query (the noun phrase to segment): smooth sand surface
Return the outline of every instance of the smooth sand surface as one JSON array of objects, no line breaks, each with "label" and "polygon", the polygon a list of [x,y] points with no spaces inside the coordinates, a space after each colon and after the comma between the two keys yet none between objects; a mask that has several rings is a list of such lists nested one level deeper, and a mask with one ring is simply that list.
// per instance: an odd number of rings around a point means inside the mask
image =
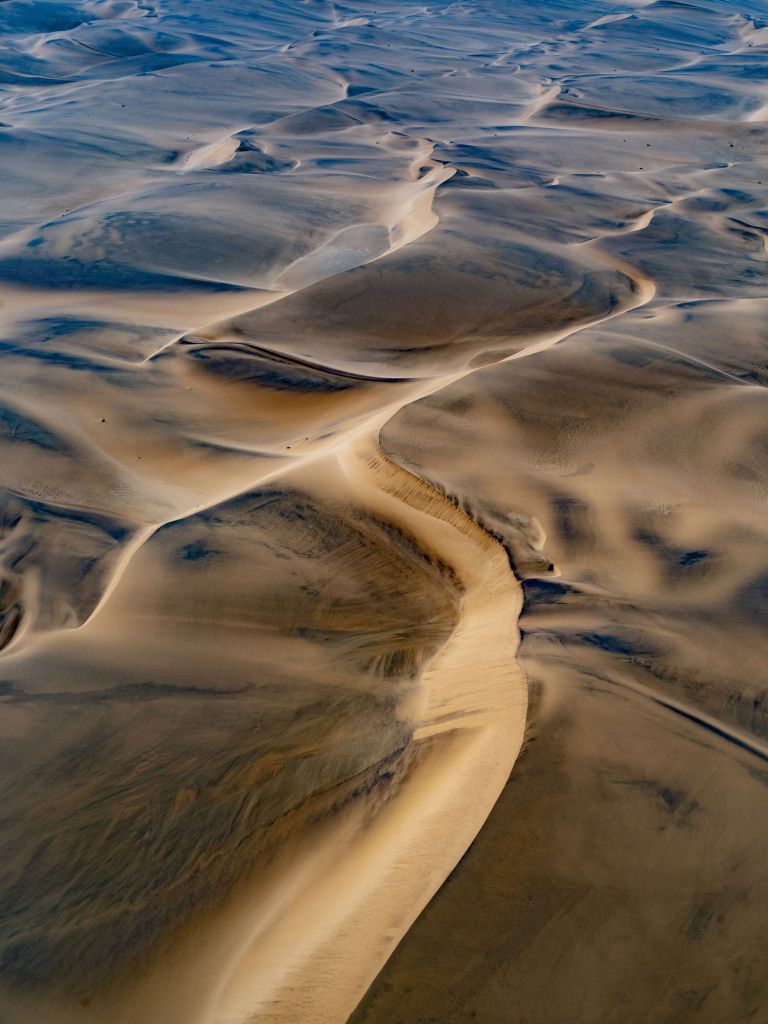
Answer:
[{"label": "smooth sand surface", "polygon": [[768,1007],[766,769],[766,373],[768,10],[762,1],[414,4],[77,0],[6,0],[0,6],[0,761],[4,778],[0,836],[0,1020],[15,1024],[468,1024],[736,1024],[761,1020]]}]

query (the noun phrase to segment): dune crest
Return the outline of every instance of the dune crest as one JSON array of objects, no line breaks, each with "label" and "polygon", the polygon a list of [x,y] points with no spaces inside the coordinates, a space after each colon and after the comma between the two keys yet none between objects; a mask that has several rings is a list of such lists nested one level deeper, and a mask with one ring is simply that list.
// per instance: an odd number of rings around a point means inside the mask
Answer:
[{"label": "dune crest", "polygon": [[12,1024],[413,1024],[414,1020],[596,1024],[736,1024],[757,1019],[768,999],[761,957],[765,915],[766,600],[766,418],[765,15],[763,0],[589,0],[585,3],[306,3],[181,0],[7,0],[0,4],[0,720],[3,797],[0,836],[0,1017]]}]

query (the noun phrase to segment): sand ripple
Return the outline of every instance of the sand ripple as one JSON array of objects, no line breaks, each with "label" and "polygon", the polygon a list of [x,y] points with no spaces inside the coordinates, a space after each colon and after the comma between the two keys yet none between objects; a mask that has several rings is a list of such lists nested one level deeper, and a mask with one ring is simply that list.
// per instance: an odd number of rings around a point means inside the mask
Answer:
[{"label": "sand ripple", "polygon": [[195,0],[6,0],[0,6],[0,357],[0,687],[4,800],[0,841],[0,1015],[12,1022],[189,1024],[465,1021],[710,1022],[757,1020],[768,1000],[762,953],[765,912],[766,611],[765,217],[766,17],[761,1],[515,4],[208,4]]}]

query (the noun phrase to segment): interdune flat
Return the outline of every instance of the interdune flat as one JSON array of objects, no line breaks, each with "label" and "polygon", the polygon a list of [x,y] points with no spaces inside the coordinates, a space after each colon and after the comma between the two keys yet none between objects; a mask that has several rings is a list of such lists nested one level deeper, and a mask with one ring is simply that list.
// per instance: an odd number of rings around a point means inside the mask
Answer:
[{"label": "interdune flat", "polygon": [[0,1020],[5,1024],[655,1024],[744,1024],[768,1019],[767,649],[768,348],[764,328],[768,289],[768,7],[763,0],[621,0],[419,3],[156,0],[4,0],[0,8],[0,757]]}]

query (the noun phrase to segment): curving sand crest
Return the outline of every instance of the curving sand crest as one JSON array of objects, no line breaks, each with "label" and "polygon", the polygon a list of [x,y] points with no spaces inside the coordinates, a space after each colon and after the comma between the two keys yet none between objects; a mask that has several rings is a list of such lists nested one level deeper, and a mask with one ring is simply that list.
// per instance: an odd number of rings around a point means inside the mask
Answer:
[{"label": "curving sand crest", "polygon": [[376,446],[356,447],[338,457],[344,476],[356,496],[374,513],[415,538],[425,552],[451,566],[463,590],[459,623],[443,648],[426,667],[417,690],[398,711],[414,723],[410,768],[398,788],[352,845],[338,850],[321,876],[308,879],[306,888],[272,926],[259,931],[227,977],[208,1018],[212,1021],[339,1021],[347,1018],[400,939],[468,847],[495,802],[522,743],[528,690],[515,658],[518,640],[514,625],[521,607],[521,593],[503,549],[454,505],[421,480],[382,457]]},{"label": "curving sand crest", "polygon": [[422,3],[165,0],[4,0],[0,9],[0,1019],[11,1024],[400,1024],[552,1024],[740,1024],[763,1019],[768,994],[765,965],[768,532],[766,281],[766,16],[764,0],[618,0]]},{"label": "curving sand crest", "polygon": [[313,465],[303,481],[309,492],[326,499],[347,491],[364,512],[406,536],[428,559],[444,567],[461,594],[456,627],[396,705],[395,713],[409,728],[407,759],[390,792],[359,794],[347,808],[315,826],[310,842],[305,831],[284,840],[278,860],[239,886],[223,905],[176,931],[168,948],[163,942],[134,976],[69,1005],[66,997],[51,1003],[9,996],[15,1019],[32,1021],[42,1013],[58,1021],[134,1021],[215,1024],[250,1021],[338,1021],[348,1017],[383,963],[477,834],[507,778],[523,739],[528,689],[515,657],[519,640],[515,625],[521,606],[521,592],[503,548],[450,501],[425,482],[384,458],[371,439],[348,443],[333,456]]}]

